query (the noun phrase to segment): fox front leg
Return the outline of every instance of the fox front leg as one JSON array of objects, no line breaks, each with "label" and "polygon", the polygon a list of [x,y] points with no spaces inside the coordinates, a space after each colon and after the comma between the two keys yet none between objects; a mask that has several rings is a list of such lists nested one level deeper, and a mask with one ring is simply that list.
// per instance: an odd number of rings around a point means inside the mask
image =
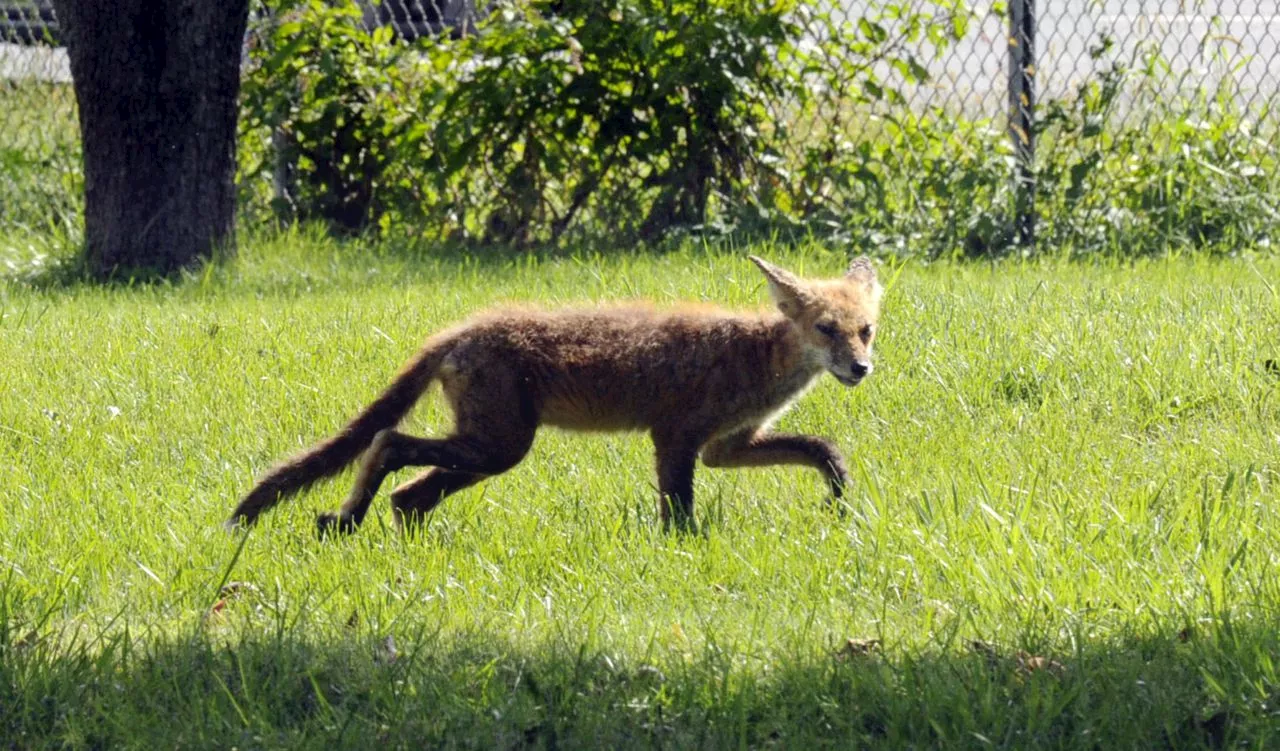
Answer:
[{"label": "fox front leg", "polygon": [[702,459],[705,466],[727,468],[787,464],[813,467],[822,473],[830,488],[830,501],[836,501],[842,498],[848,482],[848,470],[844,459],[835,445],[827,439],[811,435],[771,433],[750,429],[709,442],[702,450]]},{"label": "fox front leg", "polygon": [[678,532],[696,531],[694,516],[693,479],[698,447],[692,442],[654,436],[655,442],[659,491],[659,513],[664,529],[670,529],[673,524]]}]

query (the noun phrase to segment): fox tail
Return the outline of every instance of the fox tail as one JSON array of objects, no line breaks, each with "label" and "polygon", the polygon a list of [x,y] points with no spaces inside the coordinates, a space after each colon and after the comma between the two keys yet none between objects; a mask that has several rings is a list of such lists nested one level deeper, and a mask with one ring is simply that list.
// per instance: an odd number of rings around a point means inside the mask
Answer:
[{"label": "fox tail", "polygon": [[446,337],[429,343],[410,361],[405,365],[385,390],[338,433],[272,469],[244,496],[225,525],[232,529],[251,526],[259,516],[280,502],[304,490],[318,481],[338,473],[360,456],[380,431],[395,427],[411,409],[433,380],[442,361],[449,351],[451,343]]}]

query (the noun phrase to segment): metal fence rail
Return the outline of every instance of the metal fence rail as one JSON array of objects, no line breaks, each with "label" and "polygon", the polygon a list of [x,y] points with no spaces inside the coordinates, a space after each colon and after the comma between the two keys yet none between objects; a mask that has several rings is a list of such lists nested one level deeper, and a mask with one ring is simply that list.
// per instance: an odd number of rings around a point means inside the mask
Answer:
[{"label": "metal fence rail", "polygon": [[[942,47],[920,39],[911,50],[929,74],[927,82],[904,86],[909,108],[987,121],[1009,133],[1011,148],[1021,164],[1015,177],[1020,185],[1034,180],[1036,119],[1044,102],[1070,98],[1081,83],[1098,77],[1117,64],[1146,75],[1127,77],[1116,105],[1118,122],[1139,125],[1155,113],[1167,118],[1182,103],[1216,97],[1258,128],[1259,138],[1274,139],[1274,113],[1280,84],[1280,0],[1010,0],[1002,5],[943,6],[928,0],[914,0],[915,8],[963,15],[968,26],[962,38]],[[0,170],[0,223],[39,226],[52,218],[63,222],[79,201],[75,108],[65,50],[58,48],[57,24],[48,0],[0,0]],[[365,23],[388,25],[404,39],[470,28],[477,18],[476,5],[465,0],[384,0],[363,5]],[[881,7],[878,2],[831,1],[814,7],[849,27]],[[867,130],[867,121],[884,113],[869,105],[855,115],[813,124],[814,129],[840,127]],[[1023,222],[1016,227],[1020,239],[1029,243],[1033,226]],[[1017,212],[1025,222],[1034,210],[1023,202]],[[829,33],[814,24],[811,35]],[[834,117],[830,108],[818,116]]]}]

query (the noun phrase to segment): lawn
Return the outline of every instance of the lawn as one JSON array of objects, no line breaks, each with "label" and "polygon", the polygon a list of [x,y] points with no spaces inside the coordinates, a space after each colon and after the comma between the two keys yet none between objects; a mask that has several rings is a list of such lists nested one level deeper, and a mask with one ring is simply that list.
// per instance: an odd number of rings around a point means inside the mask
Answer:
[{"label": "lawn", "polygon": [[[395,534],[384,495],[357,536],[323,543],[313,537],[314,515],[339,503],[350,474],[280,507],[246,537],[218,526],[255,477],[275,461],[333,431],[375,394],[427,333],[498,300],[593,304],[615,299],[705,300],[749,309],[767,305],[761,277],[744,255],[754,251],[806,275],[838,274],[848,259],[839,247],[686,249],[659,255],[436,257],[288,235],[248,240],[240,261],[169,286],[96,288],[0,282],[0,555],[0,740],[12,748],[351,747],[541,748],[835,746],[1141,748],[1274,744],[1280,735],[1280,583],[1280,261],[1274,257],[1178,258],[1119,263],[881,264],[888,288],[873,377],[851,390],[826,377],[779,425],[832,437],[847,454],[855,480],[844,515],[823,507],[818,473],[790,468],[698,472],[698,536],[665,535],[658,528],[650,443],[641,435],[584,436],[545,430],[519,468],[447,500],[416,540]],[[447,417],[435,394],[410,417],[409,430],[439,434]]]},{"label": "lawn", "polygon": [[[83,180],[74,94],[69,84],[52,84],[29,80],[15,80],[6,77],[4,54],[16,55],[17,48],[5,45],[8,49],[0,50],[0,247],[8,251],[14,236],[20,233],[26,235],[24,244],[41,245],[53,236],[79,235]],[[9,251],[0,256],[0,273],[5,273],[12,259]],[[29,250],[18,260],[24,260],[32,254]]]}]

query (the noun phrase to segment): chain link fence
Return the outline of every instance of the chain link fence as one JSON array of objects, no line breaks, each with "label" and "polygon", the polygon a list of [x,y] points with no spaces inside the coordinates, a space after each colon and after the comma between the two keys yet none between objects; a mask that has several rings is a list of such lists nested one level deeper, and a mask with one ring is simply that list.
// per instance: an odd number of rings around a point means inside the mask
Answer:
[{"label": "chain link fence", "polygon": [[[936,0],[819,0],[801,5],[796,18],[808,41],[826,56],[810,62],[809,105],[781,95],[770,104],[771,117],[791,126],[784,162],[811,164],[824,149],[862,155],[845,182],[826,176],[809,191],[816,202],[829,201],[832,213],[856,217],[860,210],[919,215],[919,223],[907,227],[899,217],[859,223],[880,227],[866,242],[883,243],[893,233],[911,240],[926,224],[963,220],[945,242],[960,244],[1030,241],[1039,196],[1039,224],[1054,227],[1055,201],[1075,212],[1070,229],[1057,232],[1056,239],[1091,230],[1093,224],[1135,222],[1157,195],[1179,192],[1178,182],[1196,179],[1187,170],[1203,166],[1204,174],[1223,173],[1217,183],[1186,188],[1221,191],[1223,206],[1211,207],[1221,213],[1244,201],[1260,216],[1247,239],[1265,241],[1278,213],[1270,196],[1275,195],[1275,99],[1280,91],[1280,0],[1009,0],[997,3],[940,2]],[[58,47],[57,23],[47,0],[0,0],[0,223],[37,229],[74,226],[80,186],[75,106],[65,52]],[[379,44],[414,42],[420,50],[432,40],[483,33],[483,19],[505,4],[463,0],[360,0],[353,18],[369,29],[386,27],[391,33],[379,37]],[[881,190],[889,172],[937,174],[984,158],[1004,166],[980,178],[949,178],[946,185],[929,183],[939,203],[977,200],[956,191],[954,180],[986,180],[991,206],[1008,207],[977,218],[955,219],[954,209],[922,211],[919,185],[897,204],[880,197],[878,209],[868,209],[866,195]],[[1117,215],[1118,194],[1106,192],[1119,176],[1148,169],[1149,182],[1135,182],[1126,189],[1139,197]],[[276,198],[287,198],[289,163],[274,168]],[[1182,203],[1166,221],[1184,221],[1188,211],[1206,211]],[[564,185],[563,206],[574,204],[574,185]],[[260,8],[252,27],[260,30],[270,15]],[[818,43],[848,37],[848,50]],[[654,176],[637,166],[634,179],[642,183]],[[1204,220],[1211,230],[1225,221],[1217,215]],[[287,139],[273,138],[271,144],[286,151]],[[847,201],[840,191],[864,196]],[[1125,164],[1111,164],[1122,150]]]},{"label": "chain link fence", "polygon": [[[874,64],[880,82],[898,87],[906,101],[862,97],[849,112],[848,92],[832,92],[806,136],[839,122],[853,149],[868,135],[882,140],[906,121],[931,131],[932,139],[902,139],[882,168],[910,173],[937,173],[939,161],[973,166],[972,148],[986,148],[1006,162],[1007,195],[992,203],[1009,207],[975,219],[945,239],[963,250],[986,250],[992,245],[1034,244],[1036,224],[1052,226],[1049,242],[1098,241],[1106,228],[1139,228],[1134,213],[1161,214],[1148,229],[1203,222],[1187,235],[1197,241],[1219,240],[1228,212],[1249,212],[1248,236],[1235,239],[1267,246],[1280,218],[1276,199],[1277,97],[1280,89],[1280,3],[1275,0],[1012,0],[964,5],[913,0],[878,3],[825,0],[814,6],[833,23],[856,29],[864,18],[876,19],[891,37],[914,12],[951,33],[921,34],[901,42],[899,55],[921,65],[928,76],[902,76],[885,62]],[[907,222],[889,230],[908,244],[922,233]],[[920,212],[924,221],[936,224],[948,211]],[[806,22],[814,37],[825,35],[825,24]],[[909,214],[920,205],[909,200],[896,207]],[[872,245],[893,239],[877,234]],[[1204,192],[1203,203],[1187,195]]]}]

